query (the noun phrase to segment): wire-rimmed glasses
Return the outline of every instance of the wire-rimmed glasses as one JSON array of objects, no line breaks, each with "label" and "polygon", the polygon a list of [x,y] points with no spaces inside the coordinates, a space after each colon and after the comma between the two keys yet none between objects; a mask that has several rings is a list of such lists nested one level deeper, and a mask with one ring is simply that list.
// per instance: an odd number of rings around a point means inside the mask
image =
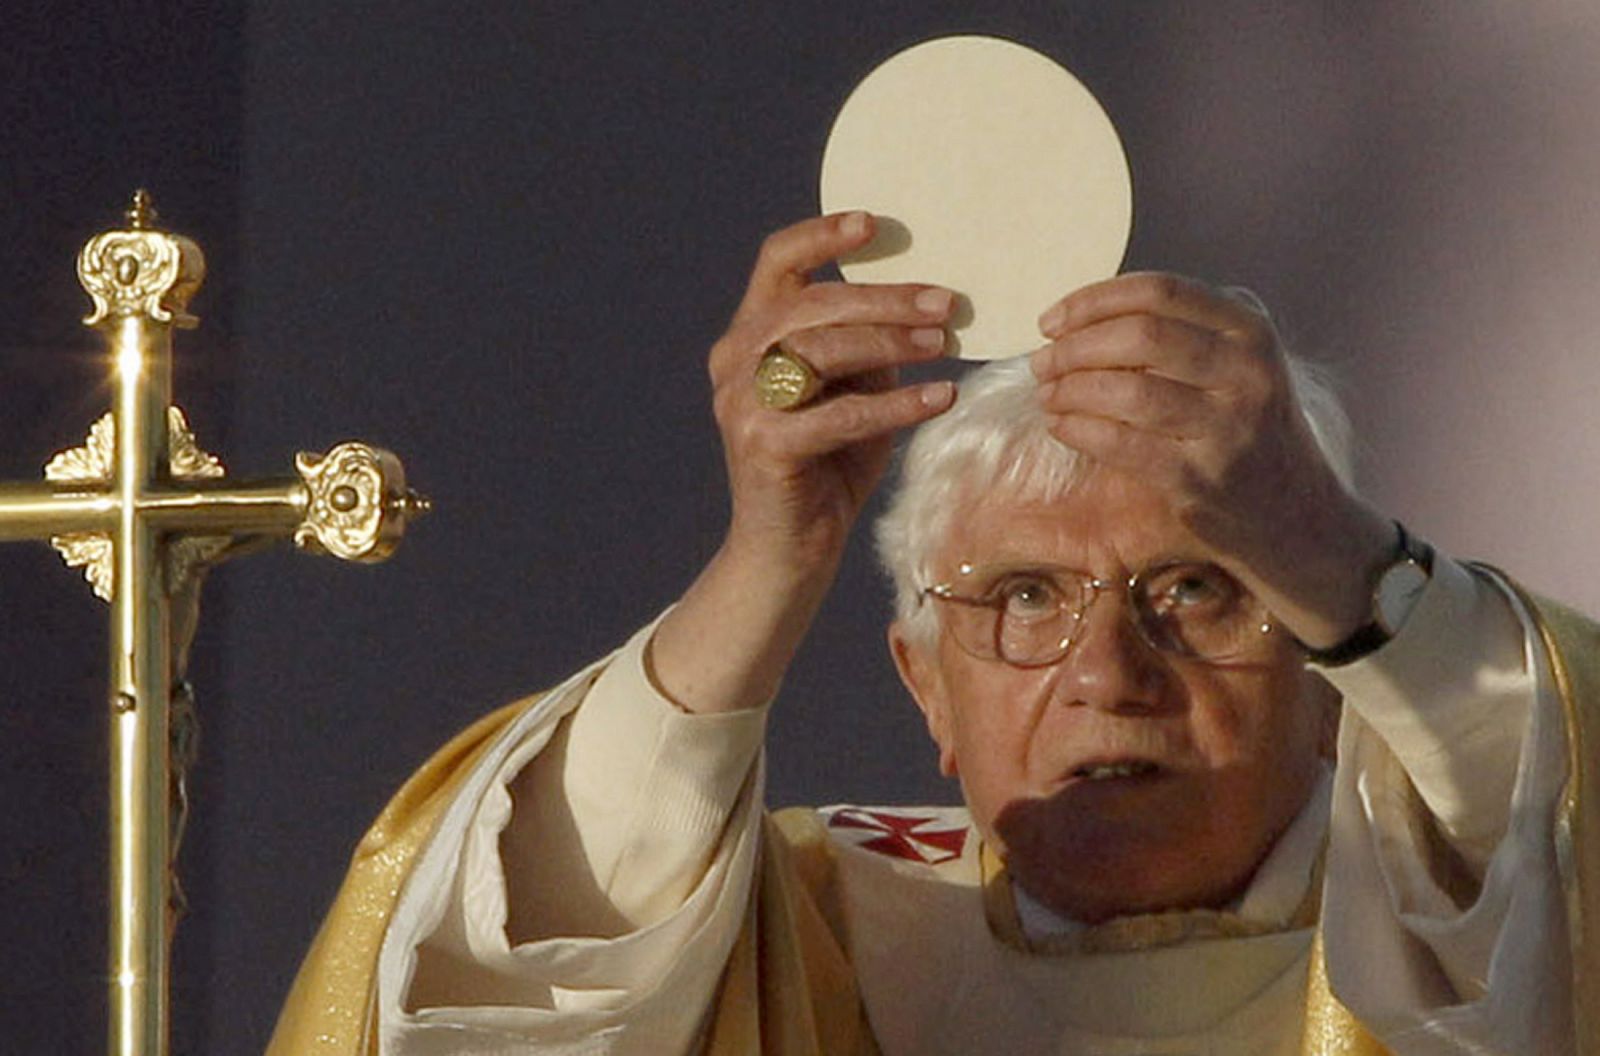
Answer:
[{"label": "wire-rimmed glasses", "polygon": [[1053,565],[961,565],[956,579],[926,587],[922,594],[947,604],[945,625],[963,651],[981,659],[1000,660],[1017,667],[1044,667],[1064,657],[1077,639],[1090,606],[1102,592],[1122,585],[1134,625],[1151,648],[1173,655],[1210,662],[1246,659],[1265,651],[1274,627],[1267,608],[1231,575],[1215,564],[1200,562],[1170,562],[1151,566],[1122,580],[1099,578],[1084,572]]}]

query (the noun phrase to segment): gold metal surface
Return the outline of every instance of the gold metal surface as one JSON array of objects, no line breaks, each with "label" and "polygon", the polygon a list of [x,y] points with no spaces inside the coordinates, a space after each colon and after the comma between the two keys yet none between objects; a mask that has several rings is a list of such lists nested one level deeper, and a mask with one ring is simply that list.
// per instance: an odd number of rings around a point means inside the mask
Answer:
[{"label": "gold metal surface", "polygon": [[[85,445],[56,454],[45,467],[45,480],[59,484],[110,484],[115,470],[116,416],[108,411],[92,427]],[[81,567],[96,595],[110,602],[113,598],[113,547],[111,534],[72,532],[53,536],[50,541],[70,567]],[[219,460],[199,447],[180,408],[169,405],[166,409],[168,467],[171,479],[185,481],[221,478],[225,472]],[[193,553],[195,540],[186,539],[174,544],[174,549]]]},{"label": "gold metal surface", "polygon": [[84,445],[58,453],[46,465],[44,470],[45,480],[54,483],[108,483],[112,477],[115,457],[115,418],[109,411],[94,423]]},{"label": "gold metal surface", "polygon": [[787,349],[781,341],[767,350],[758,364],[754,382],[758,400],[764,407],[786,411],[797,409],[810,401],[821,391],[822,383],[815,371],[803,358]]},{"label": "gold metal surface", "polygon": [[266,539],[292,537],[304,547],[363,562],[379,561],[393,552],[409,520],[427,510],[427,501],[405,487],[403,466],[393,454],[364,444],[344,443],[323,456],[300,455],[299,476],[242,483],[225,481],[221,462],[198,445],[182,412],[171,401],[171,330],[198,324],[184,309],[204,277],[204,255],[191,240],[155,229],[155,207],[141,190],[126,213],[127,226],[92,237],[78,257],[78,275],[94,306],[85,323],[105,335],[111,362],[112,409],[93,425],[84,445],[56,454],[45,467],[44,483],[0,482],[0,540],[48,539],[71,566],[81,566],[96,594],[110,602],[108,717],[111,725],[108,1051],[115,1056],[166,1056],[169,1018],[168,949],[182,899],[173,877],[174,826],[181,827],[189,801],[183,779],[197,733],[192,689],[181,679],[197,624],[200,587],[209,567]]},{"label": "gold metal surface", "polygon": [[168,459],[171,475],[174,479],[187,481],[219,478],[225,476],[225,470],[217,457],[206,452],[199,447],[182,410],[170,405],[167,409]]},{"label": "gold metal surface", "polygon": [[62,491],[35,484],[0,483],[0,541],[44,539],[56,534],[83,528],[109,528],[114,522],[116,510],[112,499],[102,492]]},{"label": "gold metal surface", "polygon": [[110,535],[97,533],[69,533],[50,537],[50,542],[69,567],[80,568],[96,596],[109,603],[113,597],[113,575],[114,545]]},{"label": "gold metal surface", "polygon": [[380,561],[392,554],[408,521],[429,511],[429,501],[406,488],[403,466],[392,453],[357,442],[340,443],[324,455],[303,452],[296,456],[296,465],[310,498],[305,520],[293,537],[296,545],[313,552],[323,552],[347,560],[367,562]]},{"label": "gold metal surface", "polygon": [[142,190],[135,192],[132,205],[126,214],[128,229],[108,231],[92,238],[83,248],[78,261],[78,275],[95,308],[83,322],[94,328],[109,318],[143,318],[153,322],[193,328],[199,321],[184,311],[190,298],[199,289],[205,274],[204,258],[197,244],[181,236],[150,230],[156,215],[148,194]]}]

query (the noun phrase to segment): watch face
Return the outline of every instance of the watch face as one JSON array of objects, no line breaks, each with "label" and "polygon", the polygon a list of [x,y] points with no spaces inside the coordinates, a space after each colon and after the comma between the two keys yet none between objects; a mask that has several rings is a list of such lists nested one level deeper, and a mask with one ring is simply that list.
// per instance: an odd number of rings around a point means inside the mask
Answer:
[{"label": "watch face", "polygon": [[1414,559],[1408,558],[1388,568],[1376,588],[1375,607],[1377,620],[1388,635],[1392,636],[1398,633],[1428,583],[1430,573]]}]

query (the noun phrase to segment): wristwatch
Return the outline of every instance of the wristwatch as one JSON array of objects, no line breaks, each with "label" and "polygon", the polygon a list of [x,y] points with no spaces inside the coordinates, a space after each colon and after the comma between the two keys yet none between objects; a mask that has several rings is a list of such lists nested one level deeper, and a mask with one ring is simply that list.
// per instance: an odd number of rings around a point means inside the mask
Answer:
[{"label": "wristwatch", "polygon": [[1391,561],[1379,576],[1372,593],[1372,618],[1341,641],[1324,649],[1305,647],[1307,661],[1318,666],[1335,667],[1352,663],[1371,654],[1398,634],[1430,580],[1435,552],[1428,544],[1411,536],[1400,522],[1396,521],[1397,542]]}]

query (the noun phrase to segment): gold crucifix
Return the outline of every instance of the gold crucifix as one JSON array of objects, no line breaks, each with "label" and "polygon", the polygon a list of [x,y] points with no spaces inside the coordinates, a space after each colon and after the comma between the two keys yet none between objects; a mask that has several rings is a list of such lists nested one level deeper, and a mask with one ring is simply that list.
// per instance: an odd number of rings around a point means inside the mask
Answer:
[{"label": "gold crucifix", "polygon": [[95,593],[110,603],[109,1052],[114,1056],[168,1056],[168,950],[182,901],[171,867],[186,804],[182,774],[195,715],[183,671],[197,621],[200,584],[208,568],[260,540],[289,536],[302,548],[360,562],[380,561],[393,552],[408,520],[427,511],[428,501],[406,488],[403,467],[394,454],[358,442],[341,443],[322,455],[300,453],[294,477],[229,483],[220,462],[197,445],[182,412],[171,403],[171,330],[198,325],[184,309],[205,275],[202,251],[188,238],[157,230],[149,195],[139,190],[126,214],[127,226],[92,237],[78,257],[78,277],[94,302],[85,324],[105,334],[112,362],[113,407],[93,426],[85,445],[56,455],[45,468],[45,483],[0,483],[0,541],[47,538],[72,566],[81,566]]}]

